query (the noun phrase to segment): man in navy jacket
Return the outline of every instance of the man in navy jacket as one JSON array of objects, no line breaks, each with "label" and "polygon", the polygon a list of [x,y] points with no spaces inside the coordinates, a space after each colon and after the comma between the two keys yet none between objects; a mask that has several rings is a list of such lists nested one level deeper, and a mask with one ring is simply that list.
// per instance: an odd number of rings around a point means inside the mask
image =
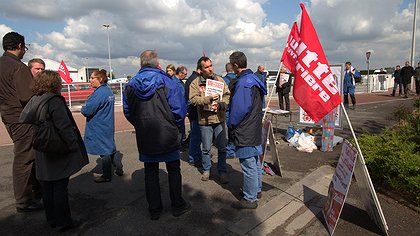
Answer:
[{"label": "man in navy jacket", "polygon": [[141,69],[130,81],[126,87],[123,99],[124,110],[124,114],[128,121],[134,126],[136,133],[137,146],[140,156],[140,161],[144,162],[145,172],[145,180],[146,198],[149,205],[150,218],[153,220],[158,220],[163,209],[160,192],[159,175],[159,162],[165,162],[168,173],[169,190],[171,198],[172,214],[177,217],[185,213],[191,209],[190,203],[184,200],[182,196],[182,177],[180,171],[180,137],[179,133],[186,114],[186,105],[182,89],[163,71],[157,68],[159,64],[156,52],[152,50],[146,50],[140,55],[141,63]]},{"label": "man in navy jacket", "polygon": [[231,54],[229,59],[238,78],[231,86],[231,95],[229,117],[228,123],[229,135],[229,141],[234,143],[235,147],[235,156],[239,159],[243,173],[243,198],[233,203],[231,206],[237,209],[253,209],[257,208],[257,197],[261,195],[262,180],[261,171],[261,163],[258,156],[262,153],[261,143],[262,127],[262,104],[263,98],[267,93],[264,83],[255,76],[250,69],[246,69],[247,65],[247,58],[243,52],[238,51]]}]

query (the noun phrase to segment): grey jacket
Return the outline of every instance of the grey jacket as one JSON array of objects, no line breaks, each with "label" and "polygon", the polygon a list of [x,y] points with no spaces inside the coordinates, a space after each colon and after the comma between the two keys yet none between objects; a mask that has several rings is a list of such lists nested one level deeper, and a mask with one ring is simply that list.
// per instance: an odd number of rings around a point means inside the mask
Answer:
[{"label": "grey jacket", "polygon": [[[58,129],[60,134],[69,147],[70,151],[64,154],[57,154],[45,153],[36,151],[36,157],[35,161],[36,165],[36,176],[38,180],[45,181],[51,181],[58,180],[69,177],[79,171],[81,168],[89,163],[87,152],[76,123],[62,96],[56,96],[49,100],[46,105],[48,108],[48,113],[55,127]],[[52,94],[47,93],[40,96],[35,96],[30,99],[19,120],[24,123],[34,123],[39,119],[37,110],[46,98]]]}]

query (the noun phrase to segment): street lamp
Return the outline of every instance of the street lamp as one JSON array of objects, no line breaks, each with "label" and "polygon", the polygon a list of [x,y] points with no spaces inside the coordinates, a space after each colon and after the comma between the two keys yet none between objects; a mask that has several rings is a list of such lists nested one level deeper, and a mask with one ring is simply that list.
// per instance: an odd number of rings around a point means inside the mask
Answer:
[{"label": "street lamp", "polygon": [[370,57],[372,53],[372,50],[368,50],[367,52],[366,50],[366,55],[367,71],[367,93],[369,93],[369,71]]},{"label": "street lamp", "polygon": [[103,28],[104,26],[107,30],[108,47],[109,61],[109,74],[111,80],[112,78],[112,73],[111,58],[110,44],[109,31],[109,27],[112,27],[108,24],[103,24]]}]

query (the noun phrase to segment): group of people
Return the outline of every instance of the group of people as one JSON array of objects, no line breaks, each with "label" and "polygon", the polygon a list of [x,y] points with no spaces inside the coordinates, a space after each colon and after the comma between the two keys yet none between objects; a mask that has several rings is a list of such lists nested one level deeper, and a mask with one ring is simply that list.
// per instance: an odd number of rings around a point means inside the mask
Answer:
[{"label": "group of people", "polygon": [[[102,175],[94,179],[95,183],[111,182],[112,170],[114,165],[115,174],[121,176],[123,172],[121,159],[123,155],[116,150],[114,135],[114,96],[110,88],[106,85],[108,78],[105,70],[95,71],[91,74],[90,81],[92,86],[95,90],[82,108],[81,112],[86,118],[86,128],[83,140],[65,99],[61,96],[62,80],[58,72],[45,69],[45,62],[39,58],[30,59],[27,67],[21,60],[28,49],[25,44],[25,37],[15,32],[9,32],[3,38],[2,44],[4,53],[0,60],[0,111],[3,122],[14,144],[13,177],[13,185],[17,212],[30,212],[44,209],[47,221],[50,226],[62,231],[78,226],[80,221],[72,218],[68,198],[68,185],[70,176],[78,172],[81,168],[89,163],[88,154],[99,155],[102,160]],[[68,148],[59,152],[46,150],[35,150],[32,145],[33,135],[37,130],[42,119],[52,123],[61,139]]]},{"label": "group of people", "polygon": [[[226,160],[227,155],[238,157],[244,174],[242,193],[243,198],[233,203],[232,207],[239,209],[256,209],[257,199],[261,197],[262,178],[259,156],[262,152],[261,139],[263,100],[266,93],[266,85],[247,66],[247,59],[244,53],[239,51],[232,53],[226,66],[228,74],[223,78],[214,73],[212,60],[204,56],[197,61],[197,67],[184,84],[188,72],[185,66],[169,67],[164,72],[160,67],[157,55],[154,50],[146,50],[140,54],[140,70],[128,83],[123,94],[123,109],[126,119],[134,126],[140,162],[144,162],[146,198],[149,205],[148,209],[152,220],[159,219],[163,209],[160,193],[159,174],[159,162],[165,162],[168,173],[170,195],[173,216],[178,217],[192,209],[191,204],[182,197],[182,178],[180,168],[180,148],[185,136],[184,120],[187,116],[190,121],[190,134],[188,156],[188,162],[193,165],[202,167],[201,181],[208,181],[212,175],[211,147],[213,142],[217,148],[217,169],[220,183],[225,184],[229,182]],[[21,60],[27,50],[24,37],[16,32],[9,32],[3,38],[2,46],[5,52],[0,59],[0,110],[3,122],[14,144],[13,181],[17,212],[28,212],[44,209],[47,221],[50,226],[62,231],[78,226],[81,222],[72,218],[68,198],[68,185],[70,176],[89,163],[88,154],[99,155],[102,160],[102,175],[93,179],[97,183],[111,182],[113,172],[119,176],[123,175],[122,154],[117,151],[114,138],[114,106],[115,98],[107,83],[108,78],[105,70],[94,71],[90,77],[90,83],[95,90],[80,111],[86,118],[86,127],[83,139],[71,112],[61,94],[62,82],[58,72],[45,69],[45,63],[39,58],[30,60],[27,67]],[[53,124],[68,149],[64,152],[57,153],[35,150],[32,145],[33,134],[41,119],[39,114],[44,112],[46,119]],[[211,82],[221,85],[219,92],[207,88]]]},{"label": "group of people", "polygon": [[398,88],[399,96],[403,96],[407,99],[409,94],[409,89],[411,82],[411,78],[414,77],[416,93],[418,96],[420,93],[420,61],[415,69],[411,66],[409,61],[405,61],[405,66],[401,68],[400,65],[397,65],[393,74],[394,82],[393,90],[391,94],[391,96],[395,96],[397,90]]}]

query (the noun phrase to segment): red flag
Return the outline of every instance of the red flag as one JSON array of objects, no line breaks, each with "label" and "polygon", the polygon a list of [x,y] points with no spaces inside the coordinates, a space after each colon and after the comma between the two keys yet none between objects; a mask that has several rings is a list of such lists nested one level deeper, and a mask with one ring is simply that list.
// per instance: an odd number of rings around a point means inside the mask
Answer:
[{"label": "red flag", "polygon": [[296,70],[297,58],[297,48],[299,44],[300,38],[296,22],[295,21],[290,32],[286,45],[282,56],[281,61],[285,67],[289,69],[289,71],[295,74]]},{"label": "red flag", "polygon": [[58,72],[63,80],[68,84],[72,83],[73,82],[69,72],[66,65],[65,64],[63,60],[62,60],[59,67]]},{"label": "red flag", "polygon": [[205,57],[206,57],[206,54],[204,50],[202,50],[202,56]]},{"label": "red flag", "polygon": [[293,96],[295,100],[316,123],[341,103],[341,98],[334,78],[315,30],[303,4],[300,4],[302,11],[300,34],[300,41],[297,47],[297,61],[295,72],[295,77],[293,91]]}]

